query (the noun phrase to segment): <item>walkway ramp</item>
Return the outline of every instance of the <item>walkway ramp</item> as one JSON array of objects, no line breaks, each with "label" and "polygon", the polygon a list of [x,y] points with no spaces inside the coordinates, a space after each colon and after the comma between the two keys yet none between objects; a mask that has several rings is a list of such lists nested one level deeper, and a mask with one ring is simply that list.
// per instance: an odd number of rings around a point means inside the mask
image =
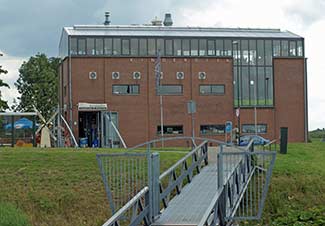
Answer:
[{"label": "walkway ramp", "polygon": [[[250,220],[256,220],[260,219],[269,185],[276,153],[271,151],[255,151],[252,141],[246,149],[233,146],[228,147],[220,142],[218,148],[208,148],[208,141],[204,140],[201,144],[196,147],[163,173],[159,173],[159,153],[150,153],[150,144],[145,154],[126,154],[125,157],[138,158],[147,164],[139,164],[139,168],[129,167],[130,159],[123,161],[114,159],[112,154],[98,155],[97,157],[113,215],[103,226],[135,225],[170,226],[192,226],[215,225],[224,226],[233,221]],[[118,185],[110,184],[109,181],[116,181],[115,176],[109,175],[107,168],[116,173],[119,169],[125,169],[125,172],[118,173]],[[132,184],[136,180],[132,180],[132,175],[142,174],[141,186]],[[131,193],[118,191],[128,186],[138,188]],[[115,194],[125,197],[123,202],[116,205],[121,198]],[[109,165],[118,163],[116,167],[109,167]],[[139,172],[129,172],[132,168]]]}]

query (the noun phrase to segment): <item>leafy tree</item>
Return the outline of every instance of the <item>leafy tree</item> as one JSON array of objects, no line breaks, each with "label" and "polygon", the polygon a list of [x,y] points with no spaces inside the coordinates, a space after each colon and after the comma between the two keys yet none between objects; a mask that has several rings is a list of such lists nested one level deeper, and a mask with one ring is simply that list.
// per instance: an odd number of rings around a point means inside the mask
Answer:
[{"label": "leafy tree", "polygon": [[[0,93],[0,111],[5,111],[3,110],[9,109],[9,107],[7,101],[2,100],[1,97],[2,99],[1,90]],[[0,79],[0,88],[3,87],[5,87],[10,88],[8,84],[4,82],[2,82],[4,81]],[[7,74],[8,72],[6,70],[2,69],[2,67],[0,64],[0,75],[3,74]]]},{"label": "leafy tree", "polygon": [[15,84],[21,96],[17,98],[20,100],[20,101],[15,110],[26,111],[33,111],[33,106],[35,106],[47,120],[50,117],[58,103],[58,69],[60,62],[60,58],[49,58],[44,54],[37,54],[36,56],[32,56],[28,61],[23,63],[19,70],[19,77]]}]

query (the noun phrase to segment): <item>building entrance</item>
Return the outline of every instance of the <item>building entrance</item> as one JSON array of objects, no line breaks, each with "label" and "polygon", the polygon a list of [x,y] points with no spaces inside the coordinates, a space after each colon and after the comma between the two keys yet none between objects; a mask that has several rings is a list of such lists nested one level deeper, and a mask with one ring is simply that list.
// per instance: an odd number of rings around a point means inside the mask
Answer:
[{"label": "building entrance", "polygon": [[100,112],[96,111],[92,112],[79,112],[79,142],[81,147],[100,147],[100,133],[101,129],[100,116]]}]

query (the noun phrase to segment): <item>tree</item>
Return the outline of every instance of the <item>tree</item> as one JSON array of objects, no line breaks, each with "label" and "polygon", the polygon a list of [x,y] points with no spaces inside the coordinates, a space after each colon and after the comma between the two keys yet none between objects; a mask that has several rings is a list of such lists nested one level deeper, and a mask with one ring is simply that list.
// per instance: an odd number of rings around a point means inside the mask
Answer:
[{"label": "tree", "polygon": [[47,120],[50,117],[56,107],[58,103],[58,69],[60,62],[60,58],[49,58],[44,54],[37,54],[36,56],[32,56],[28,61],[23,63],[19,70],[19,77],[15,84],[21,96],[17,98],[21,101],[19,103],[16,107],[16,110],[25,111],[34,111],[33,106],[35,106]]},{"label": "tree", "polygon": [[[7,101],[2,100],[1,90],[0,92],[0,112],[2,112],[9,108]],[[10,88],[8,84],[2,81],[4,80],[0,79],[0,88],[3,87]],[[3,67],[0,65],[0,75],[2,74],[6,74],[9,72],[7,71],[1,68]]]}]

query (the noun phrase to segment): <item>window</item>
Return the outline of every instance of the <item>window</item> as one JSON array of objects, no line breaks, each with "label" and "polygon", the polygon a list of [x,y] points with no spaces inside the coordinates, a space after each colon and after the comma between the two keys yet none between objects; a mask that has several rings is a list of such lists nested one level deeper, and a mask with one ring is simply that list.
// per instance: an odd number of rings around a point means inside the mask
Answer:
[{"label": "window", "polygon": [[[256,87],[257,91],[257,105],[265,105],[265,90],[266,92],[265,86],[266,82],[265,81],[265,74],[264,67],[258,67],[257,81],[257,85],[255,82],[253,86],[254,90]],[[254,86],[258,85],[257,86],[257,87]],[[255,98],[254,99],[255,101]]]},{"label": "window", "polygon": [[273,43],[273,55],[274,57],[278,57],[281,56],[281,44],[280,40],[274,40]]},{"label": "window", "polygon": [[215,55],[215,41],[213,40],[208,40],[208,55],[211,56]]},{"label": "window", "polygon": [[200,85],[200,94],[203,95],[221,95],[225,94],[225,86],[223,85]]},{"label": "window", "polygon": [[93,38],[87,38],[87,55],[95,55],[95,39]]},{"label": "window", "polygon": [[225,125],[221,124],[217,125],[201,125],[200,128],[200,134],[203,135],[213,135],[224,134],[225,132]]},{"label": "window", "polygon": [[147,55],[147,40],[145,39],[140,39],[139,44],[140,45],[139,50],[140,50],[139,54],[140,56],[144,56]]},{"label": "window", "polygon": [[148,55],[156,55],[156,43],[155,41],[157,40],[153,39],[148,39]]},{"label": "window", "polygon": [[166,40],[166,55],[169,56],[173,55],[173,40]]},{"label": "window", "polygon": [[198,56],[198,40],[196,39],[192,39],[191,42],[191,49],[190,53],[191,51],[191,56]]},{"label": "window", "polygon": [[223,44],[223,40],[221,39],[217,39],[216,42],[216,56],[223,56],[224,54]]},{"label": "window", "polygon": [[103,55],[104,47],[103,39],[96,38],[95,40],[96,50],[96,55]]},{"label": "window", "polygon": [[[163,126],[163,133],[166,134],[183,134],[183,126],[181,125],[165,125],[167,126]],[[157,126],[157,134],[161,134],[161,126]]]},{"label": "window", "polygon": [[104,41],[104,54],[107,55],[112,55],[112,39],[110,38],[105,38]]},{"label": "window", "polygon": [[281,54],[283,57],[287,57],[288,55],[288,41],[286,40],[282,40],[281,43]]},{"label": "window", "polygon": [[180,56],[182,55],[181,40],[179,39],[175,39],[174,42],[174,55],[176,56]]},{"label": "window", "polygon": [[70,46],[71,52],[70,50],[71,55],[76,55],[78,53],[77,46],[77,38],[71,38],[70,41]]},{"label": "window", "polygon": [[265,60],[264,45],[264,40],[257,40],[257,61],[258,65],[263,65],[265,64]]},{"label": "window", "polygon": [[207,54],[207,40],[205,39],[200,39],[199,42],[199,55],[202,56],[206,56]]},{"label": "window", "polygon": [[249,64],[252,65],[256,65],[257,61],[256,62],[257,54],[256,40],[250,40],[249,43]]},{"label": "window", "polygon": [[249,57],[248,44],[248,40],[242,40],[241,43],[241,64],[244,65],[248,65],[249,61]]},{"label": "window", "polygon": [[139,94],[139,85],[114,85],[113,84],[112,89],[113,94],[118,95],[135,95]]},{"label": "window", "polygon": [[131,39],[131,55],[133,56],[137,56],[138,54],[139,47],[138,44],[138,39]]},{"label": "window", "polygon": [[113,55],[121,55],[121,39],[119,38],[114,38],[113,41]]},{"label": "window", "polygon": [[290,41],[289,44],[289,52],[290,56],[296,56],[296,42],[294,41]]},{"label": "window", "polygon": [[161,85],[160,87],[159,85],[159,90],[158,94],[165,95],[182,95],[183,93],[183,86],[181,85]]},{"label": "window", "polygon": [[159,51],[161,56],[164,56],[165,55],[164,44],[164,39],[157,39],[157,53]]},{"label": "window", "polygon": [[189,56],[190,54],[190,40],[188,40],[184,39],[183,41],[182,39],[182,48],[183,56]]},{"label": "window", "polygon": [[241,99],[242,97],[241,102],[242,100],[241,104],[246,106],[250,104],[249,95],[249,85],[250,87],[249,74],[248,67],[242,67],[241,76],[241,92],[242,90]]},{"label": "window", "polygon": [[299,56],[303,56],[303,45],[302,41],[297,41],[297,55]]},{"label": "window", "polygon": [[85,55],[86,53],[86,39],[78,39],[78,55]]},{"label": "window", "polygon": [[122,55],[130,55],[130,40],[126,39],[123,39],[122,42]]},{"label": "window", "polygon": [[[224,43],[224,55],[227,56],[232,56],[232,40],[225,40]],[[240,49],[240,46],[237,47]]]},{"label": "window", "polygon": [[271,40],[265,40],[265,65],[272,65],[272,44]]},{"label": "window", "polygon": [[[243,124],[242,127],[242,133],[249,134],[254,134],[255,132],[255,125],[253,124]],[[257,124],[256,126],[257,130],[257,133],[262,134],[267,133],[267,124]]]}]

